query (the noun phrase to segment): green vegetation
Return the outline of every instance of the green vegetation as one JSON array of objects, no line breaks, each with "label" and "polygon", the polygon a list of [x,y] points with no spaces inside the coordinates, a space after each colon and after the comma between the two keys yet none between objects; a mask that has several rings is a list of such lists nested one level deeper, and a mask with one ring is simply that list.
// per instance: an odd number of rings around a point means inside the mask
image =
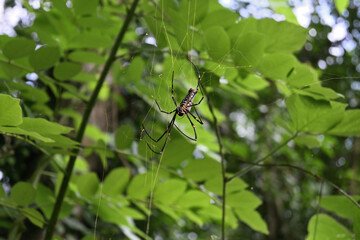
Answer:
[{"label": "green vegetation", "polygon": [[[297,239],[360,239],[359,169],[360,129],[360,110],[351,101],[357,93],[338,84],[356,74],[353,67],[336,65],[321,72],[316,65],[319,59],[302,49],[306,43],[312,42],[314,53],[324,46],[308,36],[308,30],[299,25],[286,3],[276,10],[288,19],[280,22],[271,19],[242,18],[216,1],[176,1],[168,0],[150,1],[76,0],[68,1],[50,0],[36,9],[24,3],[35,19],[31,26],[18,26],[14,37],[0,35],[0,168],[2,186],[0,190],[0,239],[50,239]],[[194,120],[197,142],[185,138],[181,132],[193,138],[194,130],[187,117],[177,117],[163,155],[154,154],[147,145],[159,152],[167,135],[156,144],[145,133],[142,124],[156,140],[164,132],[173,116],[159,112],[155,100],[165,112],[175,109],[171,93],[171,79],[174,72],[174,96],[178,105],[191,88],[196,88],[197,78],[190,60],[199,68],[202,93],[196,95],[194,103],[199,101],[203,92],[205,98],[196,108],[203,121],[203,126]],[[337,11],[342,12],[347,9],[348,1],[335,1]]]}]

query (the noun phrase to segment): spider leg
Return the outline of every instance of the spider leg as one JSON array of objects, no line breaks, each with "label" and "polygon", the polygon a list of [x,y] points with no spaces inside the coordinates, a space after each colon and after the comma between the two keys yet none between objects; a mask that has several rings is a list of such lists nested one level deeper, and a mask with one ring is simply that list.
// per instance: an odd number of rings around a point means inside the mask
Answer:
[{"label": "spider leg", "polygon": [[196,131],[195,126],[191,120],[188,113],[189,113],[191,114],[191,117],[192,115],[196,120],[195,116],[193,116],[194,115],[187,111],[185,111],[185,113],[191,124],[194,131],[195,136],[194,141],[197,141],[197,135]]},{"label": "spider leg", "polygon": [[196,106],[200,104],[204,98],[204,96],[202,96],[199,102],[191,105],[191,107],[194,106]]},{"label": "spider leg", "polygon": [[187,135],[181,130],[180,129],[175,123],[174,125],[181,134],[187,138],[193,141],[195,141],[197,140]]},{"label": "spider leg", "polygon": [[167,114],[171,114],[176,111],[176,109],[172,111],[168,112],[161,109],[160,106],[156,100],[157,99],[154,99],[156,104],[158,107],[160,112]]},{"label": "spider leg", "polygon": [[202,120],[195,107],[194,107],[196,115],[197,115],[197,117],[193,114],[190,112],[188,112],[195,120],[201,124],[203,124]]},{"label": "spider leg", "polygon": [[195,104],[191,105],[194,106],[199,105],[204,98],[204,93],[203,95],[202,89],[200,85],[200,82],[201,78],[200,73],[198,69],[194,63],[189,59],[190,63],[194,66],[195,69],[197,74],[198,82],[196,90],[197,91],[198,91],[200,86],[200,91],[202,96],[199,102]]},{"label": "spider leg", "polygon": [[[200,83],[200,79],[201,79],[199,71],[195,64],[189,59],[190,62],[194,67],[196,71],[198,79],[198,84],[196,90],[198,91]],[[200,89],[200,90],[202,94],[201,87]]]},{"label": "spider leg", "polygon": [[146,142],[147,145],[151,151],[157,154],[162,154],[162,153],[164,150],[166,145],[172,129],[172,127],[174,124],[177,113],[176,115],[175,113],[167,128],[163,134],[156,140],[149,135],[145,129],[143,125],[145,132],[150,138],[152,140],[155,142],[157,142],[161,140],[162,139],[166,132],[168,132],[168,134],[165,141],[163,146],[160,152],[157,152],[152,149],[148,142]]},{"label": "spider leg", "polygon": [[174,77],[174,70],[172,73],[172,86],[171,90],[172,94],[172,99],[176,107],[177,107],[177,105],[176,101],[174,97],[173,83]]}]

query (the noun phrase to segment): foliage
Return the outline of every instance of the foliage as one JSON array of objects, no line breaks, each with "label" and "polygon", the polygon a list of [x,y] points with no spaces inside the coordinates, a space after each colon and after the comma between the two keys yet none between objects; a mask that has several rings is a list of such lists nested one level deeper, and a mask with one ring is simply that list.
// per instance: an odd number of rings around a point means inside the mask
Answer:
[{"label": "foliage", "polygon": [[[61,239],[75,238],[84,239],[96,236],[100,239],[143,238],[183,239],[190,234],[195,234],[200,240],[226,236],[230,239],[283,239],[340,239],[358,239],[360,212],[357,196],[344,195],[344,184],[337,188],[342,194],[336,194],[332,186],[322,182],[331,170],[327,164],[341,153],[337,145],[343,138],[360,136],[360,110],[349,108],[345,97],[332,88],[323,86],[319,76],[321,72],[310,64],[301,62],[297,55],[307,41],[307,30],[298,25],[290,15],[288,21],[278,22],[272,19],[241,18],[215,1],[140,1],[133,17],[129,5],[115,1],[78,0],[43,2],[39,9],[27,8],[36,18],[31,26],[17,29],[17,37],[0,36],[0,87],[1,171],[4,175],[0,196],[2,237],[19,240],[22,235],[40,239],[53,216],[55,201],[62,202],[55,234]],[[174,72],[175,99],[179,103],[190,87],[197,86],[194,70],[187,57],[199,67],[205,99],[197,108],[204,121],[204,125],[196,124],[197,142],[187,140],[174,127],[164,153],[158,157],[149,150],[147,144],[156,149],[160,149],[164,142],[154,143],[142,133],[141,124],[154,136],[160,136],[168,125],[169,117],[157,111],[155,98],[166,112],[174,108],[171,92],[171,77]],[[190,137],[194,131],[187,118],[178,118],[175,125]],[[113,43],[130,15],[133,19],[119,48]],[[63,181],[67,189],[64,201],[59,200]],[[357,175],[349,171],[346,178],[355,182],[359,180]],[[77,135],[85,119],[86,128],[84,137]],[[90,109],[93,113],[88,123],[83,109]],[[99,93],[94,94],[102,77],[105,81]],[[298,167],[285,169],[275,164],[291,164]],[[254,168],[265,161],[274,167]],[[336,7],[340,12],[347,7],[338,1]],[[116,59],[111,59],[111,49],[116,49]],[[74,168],[70,168],[71,158],[76,159]],[[317,178],[313,179],[304,174],[310,172]],[[107,66],[111,67],[106,80]],[[194,102],[200,101],[199,92]],[[93,107],[93,98],[98,103]],[[288,7],[280,11],[291,11]],[[340,180],[333,177],[330,182]],[[68,185],[65,177],[70,176]]]}]

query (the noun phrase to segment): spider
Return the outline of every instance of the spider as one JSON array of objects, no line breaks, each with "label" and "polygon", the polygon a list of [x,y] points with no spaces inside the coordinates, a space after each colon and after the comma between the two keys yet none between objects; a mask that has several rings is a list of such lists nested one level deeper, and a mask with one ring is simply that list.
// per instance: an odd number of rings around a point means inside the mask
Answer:
[{"label": "spider", "polygon": [[[172,95],[172,99],[174,103],[176,108],[169,112],[162,110],[155,98],[155,102],[160,112],[167,114],[174,114],[169,124],[163,134],[157,139],[155,139],[148,133],[143,124],[141,124],[147,136],[153,141],[157,143],[163,138],[166,133],[168,133],[163,146],[159,152],[154,151],[150,146],[148,142],[146,142],[149,149],[153,152],[157,154],[162,154],[164,150],[172,129],[174,125],[179,132],[187,138],[193,141],[197,141],[197,135],[195,127],[190,117],[190,116],[202,125],[203,123],[199,115],[196,110],[195,106],[199,105],[204,98],[204,96],[200,86],[200,91],[202,96],[199,102],[194,104],[193,103],[195,97],[198,92],[200,84],[200,80],[201,80],[199,71],[195,64],[189,60],[194,67],[196,71],[198,79],[198,83],[196,89],[190,88],[185,98],[181,102],[179,106],[178,106],[174,97],[173,83],[174,79],[174,71],[172,74],[172,85],[171,89]],[[178,128],[175,123],[176,116],[183,116],[186,115],[188,119],[194,130],[195,139],[187,135]],[[190,112],[192,107],[194,107],[195,112],[199,119],[192,113]]]}]

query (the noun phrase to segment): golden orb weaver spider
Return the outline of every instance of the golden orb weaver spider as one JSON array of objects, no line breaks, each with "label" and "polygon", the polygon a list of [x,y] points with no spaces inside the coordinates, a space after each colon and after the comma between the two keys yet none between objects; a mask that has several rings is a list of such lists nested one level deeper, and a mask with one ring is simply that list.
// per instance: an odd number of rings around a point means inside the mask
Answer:
[{"label": "golden orb weaver spider", "polygon": [[[167,136],[163,146],[159,152],[154,151],[151,147],[147,141],[146,143],[151,151],[157,154],[162,154],[164,150],[172,129],[174,125],[179,132],[187,138],[193,141],[197,141],[197,135],[195,126],[191,120],[190,116],[202,125],[203,123],[199,115],[196,110],[195,106],[199,105],[202,101],[205,98],[201,89],[200,82],[201,79],[199,71],[195,64],[190,60],[189,61],[194,67],[196,71],[198,79],[198,83],[196,89],[190,88],[185,98],[181,102],[179,106],[178,106],[174,97],[173,83],[174,79],[174,71],[172,74],[172,85],[171,89],[172,95],[172,99],[174,103],[176,108],[169,112],[162,110],[156,99],[154,99],[156,104],[158,107],[160,112],[167,114],[174,114],[169,124],[163,134],[157,139],[152,138],[145,128],[146,127],[142,124],[144,131],[149,138],[156,143],[160,141],[165,135],[167,132]],[[178,128],[175,123],[176,116],[183,116],[186,115],[189,121],[193,128],[195,137],[193,138],[187,135]],[[199,86],[202,96],[198,103],[193,104],[194,99],[199,90]],[[192,107],[194,107],[195,112],[197,116],[190,112]]]}]

